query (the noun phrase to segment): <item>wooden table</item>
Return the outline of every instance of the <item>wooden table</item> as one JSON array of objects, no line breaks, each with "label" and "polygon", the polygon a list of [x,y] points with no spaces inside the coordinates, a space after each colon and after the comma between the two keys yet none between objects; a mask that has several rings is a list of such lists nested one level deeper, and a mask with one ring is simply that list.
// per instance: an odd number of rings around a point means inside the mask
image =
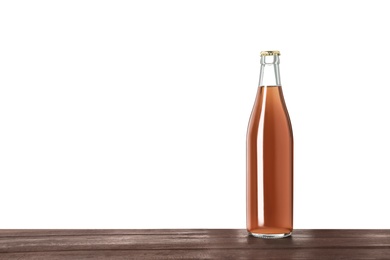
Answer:
[{"label": "wooden table", "polygon": [[38,260],[75,259],[390,259],[390,230],[294,230],[292,237],[288,238],[272,240],[261,239],[248,236],[245,230],[231,229],[157,229],[153,230],[0,230],[0,259],[34,259]]}]

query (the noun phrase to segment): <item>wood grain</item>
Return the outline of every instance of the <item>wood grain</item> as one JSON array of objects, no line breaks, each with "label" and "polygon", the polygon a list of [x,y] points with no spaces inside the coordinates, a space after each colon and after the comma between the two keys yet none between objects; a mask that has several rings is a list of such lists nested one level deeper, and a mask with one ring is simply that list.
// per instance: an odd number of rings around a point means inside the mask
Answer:
[{"label": "wood grain", "polygon": [[229,229],[206,229],[140,230],[131,230],[0,230],[0,259],[282,259],[390,259],[390,230],[294,230],[292,237],[283,239],[273,240],[258,239],[247,235],[246,230]]}]

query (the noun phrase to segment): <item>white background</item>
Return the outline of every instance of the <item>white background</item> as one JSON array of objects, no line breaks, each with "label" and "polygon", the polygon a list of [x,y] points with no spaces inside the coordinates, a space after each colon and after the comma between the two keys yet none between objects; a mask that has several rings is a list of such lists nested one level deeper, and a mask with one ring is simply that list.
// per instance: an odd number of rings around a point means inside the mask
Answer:
[{"label": "white background", "polygon": [[258,83],[260,50],[281,50],[281,79],[295,134],[295,169],[294,228],[390,228],[390,174],[389,73],[390,47],[389,30],[390,19],[387,1],[115,1],[2,1],[0,5],[0,195],[1,201],[0,228],[245,228],[245,146],[246,130]]}]

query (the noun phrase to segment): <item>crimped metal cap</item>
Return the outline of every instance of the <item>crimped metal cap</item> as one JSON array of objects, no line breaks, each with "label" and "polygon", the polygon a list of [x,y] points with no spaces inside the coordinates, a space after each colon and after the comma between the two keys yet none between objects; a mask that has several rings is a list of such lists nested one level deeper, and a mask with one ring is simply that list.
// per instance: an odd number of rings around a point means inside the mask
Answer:
[{"label": "crimped metal cap", "polygon": [[280,56],[280,51],[262,51],[260,54],[260,56],[273,56],[277,55],[275,56]]}]

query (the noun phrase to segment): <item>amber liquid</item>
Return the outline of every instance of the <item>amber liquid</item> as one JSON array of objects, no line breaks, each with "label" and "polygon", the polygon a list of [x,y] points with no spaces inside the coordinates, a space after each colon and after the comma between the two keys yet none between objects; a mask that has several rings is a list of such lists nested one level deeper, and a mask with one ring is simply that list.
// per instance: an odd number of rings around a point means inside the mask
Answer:
[{"label": "amber liquid", "polygon": [[247,135],[247,230],[254,235],[259,234],[284,234],[292,232],[293,226],[293,141],[292,128],[283,95],[281,86],[269,86],[265,87],[259,87],[249,123]]}]

